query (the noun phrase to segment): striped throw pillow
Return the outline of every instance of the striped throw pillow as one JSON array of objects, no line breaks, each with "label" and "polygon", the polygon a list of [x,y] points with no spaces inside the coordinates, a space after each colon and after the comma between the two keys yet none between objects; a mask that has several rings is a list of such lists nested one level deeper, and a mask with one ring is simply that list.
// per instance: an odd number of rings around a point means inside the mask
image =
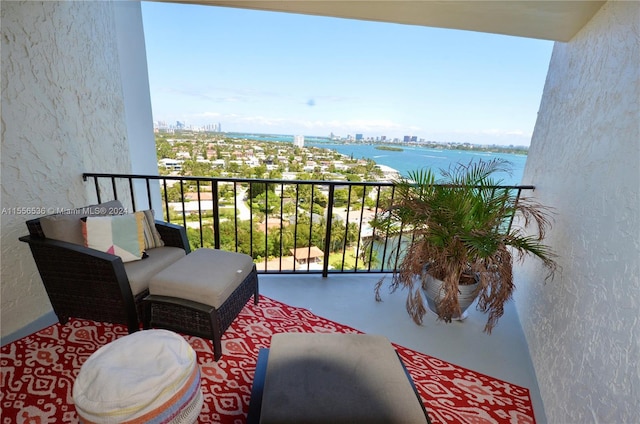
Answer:
[{"label": "striped throw pillow", "polygon": [[150,249],[164,246],[165,245],[159,233],[156,228],[155,223],[155,219],[153,210],[149,209],[144,211],[136,212],[144,215],[144,220],[143,225],[144,241],[145,249]]}]

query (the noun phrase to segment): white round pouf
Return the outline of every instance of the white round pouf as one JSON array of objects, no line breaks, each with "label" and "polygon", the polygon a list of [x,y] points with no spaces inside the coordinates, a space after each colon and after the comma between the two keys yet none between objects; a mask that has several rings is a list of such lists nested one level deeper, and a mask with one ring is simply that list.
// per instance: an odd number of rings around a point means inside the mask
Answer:
[{"label": "white round pouf", "polygon": [[195,352],[183,337],[170,331],[157,329],[134,332],[102,347],[92,354],[82,366],[73,386],[73,399],[81,422],[102,424],[121,423],[195,423],[202,409],[203,399],[200,383],[200,373]]}]

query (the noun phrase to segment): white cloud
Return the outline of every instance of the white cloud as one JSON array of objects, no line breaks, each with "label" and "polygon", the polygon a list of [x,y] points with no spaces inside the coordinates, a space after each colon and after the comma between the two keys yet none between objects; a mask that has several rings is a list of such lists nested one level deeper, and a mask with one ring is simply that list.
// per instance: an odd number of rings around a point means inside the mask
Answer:
[{"label": "white cloud", "polygon": [[202,118],[204,119],[213,118],[217,118],[222,116],[223,115],[217,112],[205,112],[199,114],[193,115],[194,119]]},{"label": "white cloud", "polygon": [[468,130],[456,130],[452,131],[453,133],[472,136],[475,135],[480,135],[499,136],[497,137],[506,136],[518,136],[531,138],[532,134],[518,129],[513,130],[499,129],[483,129],[481,130],[470,131]]}]

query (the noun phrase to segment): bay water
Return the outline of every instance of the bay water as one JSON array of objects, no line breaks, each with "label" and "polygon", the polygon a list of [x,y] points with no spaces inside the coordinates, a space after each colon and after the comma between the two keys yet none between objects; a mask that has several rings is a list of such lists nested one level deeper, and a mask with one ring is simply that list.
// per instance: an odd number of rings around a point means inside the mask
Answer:
[{"label": "bay water", "polygon": [[469,150],[441,149],[435,149],[417,146],[393,146],[402,148],[402,151],[381,150],[376,148],[380,144],[318,143],[309,143],[305,142],[305,146],[313,146],[331,149],[355,159],[365,158],[374,160],[377,164],[381,164],[397,170],[401,175],[406,176],[411,171],[429,168],[439,176],[439,171],[457,163],[467,164],[471,161],[476,161],[480,159],[487,161],[496,158],[500,158],[511,162],[512,174],[496,174],[496,178],[502,180],[501,184],[508,185],[516,185],[521,183],[527,156],[522,155],[484,151],[476,152]]},{"label": "bay water", "polygon": [[[467,164],[471,161],[483,160],[487,161],[496,158],[501,158],[511,163],[511,174],[495,174],[499,184],[506,185],[517,185],[521,183],[527,156],[525,155],[485,151],[462,150],[452,149],[437,149],[420,146],[408,145],[392,145],[402,149],[402,151],[382,150],[376,148],[384,144],[347,143],[343,142],[331,142],[325,139],[310,137],[305,137],[305,148],[310,146],[334,150],[344,155],[358,159],[372,159],[378,164],[384,165],[396,169],[402,176],[407,176],[410,171],[415,171],[425,168],[429,168],[439,176],[439,171],[457,163]],[[241,138],[262,141],[293,142],[293,136],[285,135],[245,134],[229,133],[230,138]]]}]

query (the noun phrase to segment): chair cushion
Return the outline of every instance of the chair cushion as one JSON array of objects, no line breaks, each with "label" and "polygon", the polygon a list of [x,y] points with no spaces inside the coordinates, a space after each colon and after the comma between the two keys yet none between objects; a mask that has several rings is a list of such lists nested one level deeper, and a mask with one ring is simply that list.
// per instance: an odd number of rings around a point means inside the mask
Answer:
[{"label": "chair cushion", "polygon": [[253,270],[254,263],[251,257],[245,254],[220,250],[202,248],[194,251],[178,262],[167,268],[153,277],[149,285],[150,294],[174,297],[201,303],[218,308],[228,299],[233,292]]},{"label": "chair cushion", "polygon": [[141,331],[122,337],[102,347],[92,354],[82,366],[73,386],[73,400],[78,414],[83,421],[97,423],[195,423],[203,405],[203,398],[200,383],[200,374],[196,353],[184,338],[173,332],[158,329]]},{"label": "chair cushion", "polygon": [[118,256],[122,259],[123,263],[142,259],[144,251],[144,226],[145,216],[143,212],[137,212],[132,214],[110,216],[88,217],[81,219],[85,246]]},{"label": "chair cushion", "polygon": [[89,216],[101,216],[121,214],[124,209],[120,201],[115,200],[103,203],[70,210],[59,214],[45,216],[40,218],[40,224],[45,237],[52,239],[68,242],[81,245],[85,245],[82,231],[81,218]]},{"label": "chair cushion", "polygon": [[149,288],[149,282],[153,276],[186,255],[183,249],[176,247],[165,246],[145,251],[149,257],[142,260],[130,262],[124,264],[125,269],[133,295],[135,296],[145,291]]}]

